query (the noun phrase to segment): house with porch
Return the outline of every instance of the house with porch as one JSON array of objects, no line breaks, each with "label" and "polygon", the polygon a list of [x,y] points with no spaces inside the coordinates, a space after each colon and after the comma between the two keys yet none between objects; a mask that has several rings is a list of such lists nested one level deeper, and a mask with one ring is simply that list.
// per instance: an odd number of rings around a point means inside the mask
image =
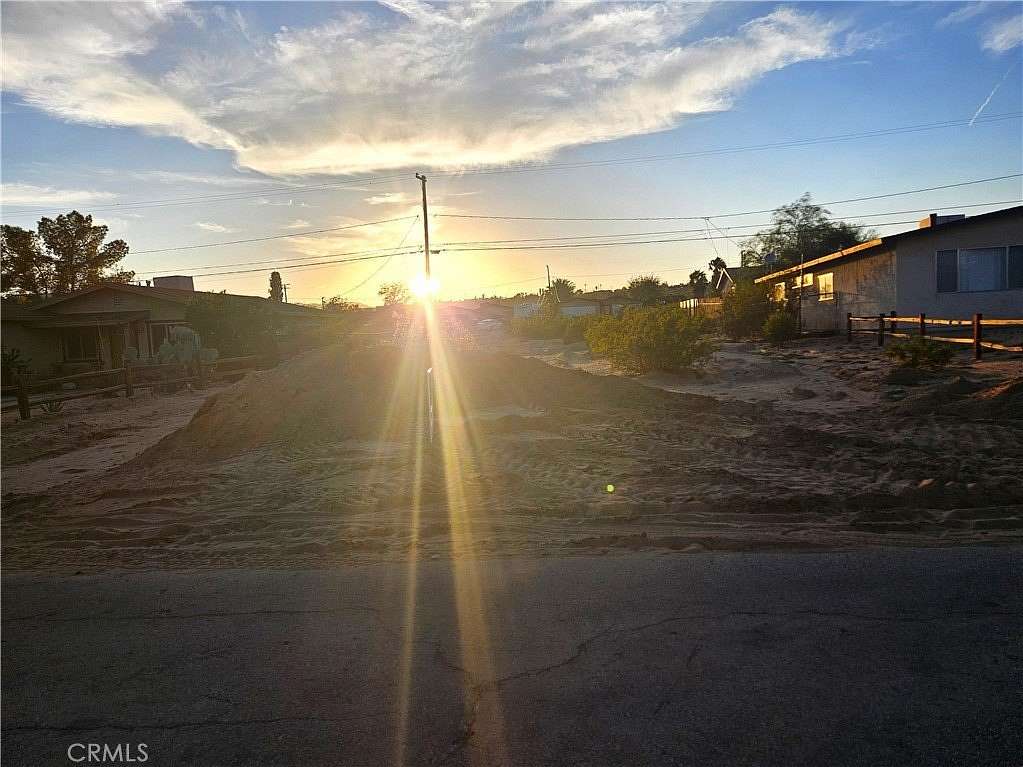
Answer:
[{"label": "house with porch", "polygon": [[191,289],[191,278],[178,278],[169,285],[159,280],[153,285],[105,283],[70,294],[26,305],[5,301],[0,312],[4,348],[21,350],[21,356],[29,358],[31,369],[39,375],[62,374],[121,367],[128,347],[135,349],[140,360],[149,360],[155,356],[164,340],[175,326],[187,326],[186,311],[189,303],[199,295],[209,295],[228,302],[254,302],[270,306],[285,332],[318,325],[333,318],[319,309],[270,301],[264,297],[202,292]]},{"label": "house with porch", "polygon": [[797,304],[805,330],[839,330],[845,327],[847,313],[857,316],[876,316],[881,313],[911,316],[923,313],[932,318],[968,319],[978,312],[989,318],[1023,318],[1023,205],[972,216],[931,214],[920,221],[917,228],[889,235],[758,277],[755,282],[769,284],[776,300]]}]

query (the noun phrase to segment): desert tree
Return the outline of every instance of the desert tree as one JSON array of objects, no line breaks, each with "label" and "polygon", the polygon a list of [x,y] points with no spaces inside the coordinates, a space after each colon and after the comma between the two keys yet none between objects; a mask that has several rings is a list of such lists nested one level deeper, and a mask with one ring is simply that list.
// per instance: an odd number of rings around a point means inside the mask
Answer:
[{"label": "desert tree", "polygon": [[775,266],[780,268],[797,264],[802,260],[807,261],[860,243],[873,237],[876,233],[861,226],[831,219],[829,211],[813,203],[808,193],[787,205],[781,206],[772,213],[772,226],[756,234],[743,242],[740,251],[742,266],[755,266],[765,264],[767,254],[773,254],[776,258]]},{"label": "desert tree", "polygon": [[323,301],[323,308],[325,311],[338,313],[352,311],[361,308],[359,303],[346,299],[339,295],[337,295]]},{"label": "desert tree", "polygon": [[384,305],[395,305],[408,304],[411,299],[409,290],[405,284],[399,281],[395,281],[381,284],[378,289],[378,295],[382,298]]},{"label": "desert tree", "polygon": [[92,216],[73,211],[55,219],[41,218],[34,232],[17,226],[3,225],[0,237],[0,290],[31,295],[64,295],[104,282],[130,282],[134,277],[134,271],[115,269],[127,255],[130,247],[121,239],[105,242],[108,226],[93,224]]},{"label": "desert tree", "polygon": [[689,283],[693,288],[693,292],[696,297],[701,297],[705,296],[709,284],[709,280],[706,273],[702,270],[694,270],[689,276]]},{"label": "desert tree", "polygon": [[284,288],[281,276],[277,270],[270,273],[269,288],[269,297],[271,301],[279,303],[283,302],[284,294]]},{"label": "desert tree", "polygon": [[629,297],[647,306],[655,305],[663,296],[666,285],[662,280],[653,275],[644,275],[631,278],[627,286],[626,291]]},{"label": "desert tree", "polygon": [[559,301],[565,301],[577,292],[576,284],[571,280],[567,278],[556,278],[552,280],[550,288]]}]

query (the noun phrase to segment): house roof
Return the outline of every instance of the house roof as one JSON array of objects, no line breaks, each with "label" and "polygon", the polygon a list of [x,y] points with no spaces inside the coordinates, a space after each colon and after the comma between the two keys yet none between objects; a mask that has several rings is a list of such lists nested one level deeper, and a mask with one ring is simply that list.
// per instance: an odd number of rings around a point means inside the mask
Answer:
[{"label": "house roof", "polygon": [[3,300],[0,304],[0,320],[7,322],[24,322],[38,320],[41,316],[46,317],[51,316],[44,312],[40,312],[36,308],[39,304],[28,304],[13,300]]},{"label": "house roof", "polygon": [[726,278],[733,283],[754,279],[763,273],[767,267],[761,266],[734,266],[730,267],[726,266],[719,270],[714,286],[714,288],[720,290],[723,286],[724,279]]},{"label": "house roof", "polygon": [[141,286],[122,283],[101,283],[70,294],[49,299],[38,304],[38,308],[47,308],[104,289],[109,289],[186,305],[197,296],[221,296],[228,300],[236,301],[265,302],[271,304],[275,311],[297,316],[321,317],[325,315],[321,309],[294,304],[270,302],[268,298],[257,296],[200,291],[163,287]]},{"label": "house roof", "polygon": [[824,264],[833,264],[839,261],[865,255],[870,250],[891,248],[899,242],[932,233],[938,230],[942,232],[976,223],[984,222],[1004,217],[1017,216],[1023,220],[1023,206],[1016,206],[981,214],[942,222],[929,226],[922,227],[874,239],[791,267],[767,274],[756,279],[757,284],[788,276]]}]

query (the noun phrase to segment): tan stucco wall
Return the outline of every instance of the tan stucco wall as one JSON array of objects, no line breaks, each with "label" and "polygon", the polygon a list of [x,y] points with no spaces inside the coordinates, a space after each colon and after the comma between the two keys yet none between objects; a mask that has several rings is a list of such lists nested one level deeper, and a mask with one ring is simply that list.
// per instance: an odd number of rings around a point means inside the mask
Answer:
[{"label": "tan stucco wall", "polygon": [[32,371],[37,375],[46,376],[52,374],[54,365],[61,361],[61,352],[58,334],[52,330],[28,328],[18,322],[3,322],[1,326],[2,345],[8,349],[20,349],[22,358],[29,358]]},{"label": "tan stucco wall", "polygon": [[936,254],[937,250],[1023,245],[1023,214],[992,221],[958,225],[947,231],[942,231],[942,227],[935,227],[933,231],[898,244],[897,277],[897,304],[895,310],[901,315],[914,315],[923,312],[935,318],[968,318],[978,311],[991,318],[1023,318],[1023,289],[965,293],[937,293]]},{"label": "tan stucco wall", "polygon": [[[802,307],[803,325],[806,330],[840,330],[845,328],[847,312],[857,316],[873,316],[882,312],[888,313],[896,308],[896,268],[894,254],[888,250],[824,268],[814,269],[814,287],[805,293]],[[829,272],[833,274],[834,301],[819,301],[816,295],[817,287],[817,276]],[[794,296],[790,288],[789,296]]]}]

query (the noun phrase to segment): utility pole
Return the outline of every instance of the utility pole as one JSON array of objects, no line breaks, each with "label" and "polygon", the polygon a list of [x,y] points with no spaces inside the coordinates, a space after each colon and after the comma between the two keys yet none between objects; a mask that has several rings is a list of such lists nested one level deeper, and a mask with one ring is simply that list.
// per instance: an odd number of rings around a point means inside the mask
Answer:
[{"label": "utility pole", "polygon": [[430,262],[430,255],[427,194],[427,179],[425,175],[416,172],[415,176],[421,182],[422,192],[422,211],[424,230],[425,276],[428,281],[431,275]]},{"label": "utility pole", "polygon": [[287,290],[289,286],[288,284],[282,284],[284,296],[284,303],[288,303]]},{"label": "utility pole", "polygon": [[552,285],[551,280],[550,268],[549,265],[546,266],[547,274],[548,289],[550,289]]}]

